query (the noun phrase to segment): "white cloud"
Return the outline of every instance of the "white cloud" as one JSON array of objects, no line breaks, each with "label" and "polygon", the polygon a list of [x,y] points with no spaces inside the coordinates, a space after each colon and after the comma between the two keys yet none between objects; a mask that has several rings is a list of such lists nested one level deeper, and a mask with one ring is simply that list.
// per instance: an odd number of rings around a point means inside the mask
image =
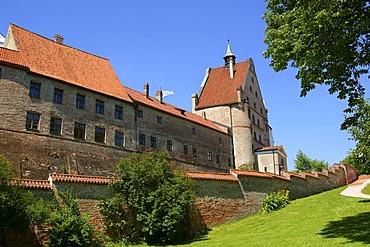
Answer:
[{"label": "white cloud", "polygon": [[174,92],[172,91],[166,90],[161,91],[163,92],[163,97],[166,97],[174,94]]}]

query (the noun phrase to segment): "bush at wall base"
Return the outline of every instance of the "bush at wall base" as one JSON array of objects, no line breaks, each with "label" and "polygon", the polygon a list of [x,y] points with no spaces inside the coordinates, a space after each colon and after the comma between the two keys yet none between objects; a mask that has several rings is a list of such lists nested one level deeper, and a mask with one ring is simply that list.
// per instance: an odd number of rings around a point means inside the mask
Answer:
[{"label": "bush at wall base", "polygon": [[278,210],[282,208],[283,208],[290,203],[289,195],[289,191],[287,190],[278,190],[280,191],[273,192],[266,196],[263,202],[262,201],[262,206],[261,211],[265,213]]}]

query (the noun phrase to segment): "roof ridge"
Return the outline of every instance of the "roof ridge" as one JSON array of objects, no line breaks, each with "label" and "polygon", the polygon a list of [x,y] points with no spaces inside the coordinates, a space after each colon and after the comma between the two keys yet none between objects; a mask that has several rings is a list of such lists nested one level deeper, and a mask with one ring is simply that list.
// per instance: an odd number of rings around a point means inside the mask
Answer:
[{"label": "roof ridge", "polygon": [[104,57],[99,56],[89,52],[76,48],[69,45],[67,45],[63,43],[58,43],[49,38],[48,38],[44,36],[28,30],[13,23],[9,23],[11,24],[9,25],[22,30],[37,36],[46,40],[49,42],[52,42],[69,48],[75,50],[77,50],[86,54],[99,58],[109,61],[110,60]]}]

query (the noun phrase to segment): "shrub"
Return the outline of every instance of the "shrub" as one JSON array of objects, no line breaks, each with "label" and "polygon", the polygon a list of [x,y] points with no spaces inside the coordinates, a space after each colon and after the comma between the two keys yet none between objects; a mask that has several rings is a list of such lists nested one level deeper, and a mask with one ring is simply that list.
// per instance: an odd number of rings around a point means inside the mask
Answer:
[{"label": "shrub", "polygon": [[271,193],[265,197],[265,198],[262,203],[262,207],[261,211],[267,213],[273,211],[279,210],[279,209],[283,208],[290,203],[289,195],[289,191],[287,190],[279,190],[279,191]]},{"label": "shrub", "polygon": [[112,184],[111,187],[115,193],[114,197],[100,203],[101,212],[105,220],[108,233],[110,233],[114,241],[126,241],[130,242],[143,240],[150,244],[164,244],[173,242],[182,238],[186,229],[186,217],[190,206],[193,202],[195,197],[192,181],[182,172],[174,171],[169,163],[167,162],[165,153],[152,152],[143,154],[132,154],[129,158],[120,160],[117,165],[116,172],[120,180]]},{"label": "shrub", "polygon": [[99,246],[100,244],[96,239],[94,235],[93,228],[89,222],[89,217],[85,214],[81,215],[79,209],[77,201],[70,193],[58,193],[63,201],[64,205],[59,207],[56,211],[52,213],[50,221],[51,227],[52,227],[48,234],[50,242],[48,246],[52,247],[75,246],[89,247],[87,246]]}]

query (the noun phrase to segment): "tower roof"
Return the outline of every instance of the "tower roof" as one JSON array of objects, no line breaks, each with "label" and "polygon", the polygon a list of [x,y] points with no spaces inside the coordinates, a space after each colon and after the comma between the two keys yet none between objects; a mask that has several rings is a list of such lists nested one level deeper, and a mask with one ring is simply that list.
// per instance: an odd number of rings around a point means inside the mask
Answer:
[{"label": "tower roof", "polygon": [[211,68],[207,77],[199,95],[199,101],[195,109],[199,109],[206,108],[216,106],[226,105],[238,102],[237,89],[241,87],[244,91],[245,82],[250,68],[253,63],[252,59],[249,58],[248,60],[241,62],[235,64],[233,68],[234,72],[234,78],[232,79],[230,78],[229,71],[223,68],[225,67]]},{"label": "tower roof", "polygon": [[235,58],[235,56],[232,52],[231,50],[230,41],[228,40],[227,52],[226,53],[224,57],[224,58],[229,57],[231,56]]}]

